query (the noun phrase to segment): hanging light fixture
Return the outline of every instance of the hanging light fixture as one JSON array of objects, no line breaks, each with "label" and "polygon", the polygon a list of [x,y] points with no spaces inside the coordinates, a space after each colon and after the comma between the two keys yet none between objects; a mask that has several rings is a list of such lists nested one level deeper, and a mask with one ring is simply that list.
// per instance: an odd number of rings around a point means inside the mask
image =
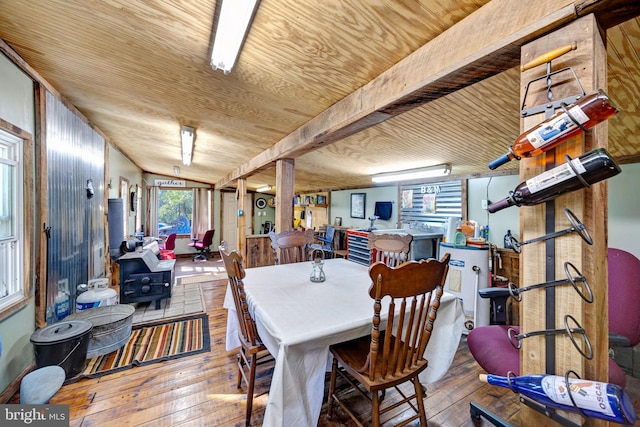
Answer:
[{"label": "hanging light fixture", "polygon": [[451,171],[451,165],[447,164],[432,166],[428,167],[379,174],[372,176],[372,181],[375,183],[380,183],[400,181],[404,181],[427,178],[438,177],[450,175]]},{"label": "hanging light fixture", "polygon": [[258,0],[224,0],[220,8],[220,12],[215,33],[211,59],[211,67],[215,70],[219,69],[223,70],[224,74],[229,74],[235,63],[241,47],[243,43],[251,21],[257,7]]},{"label": "hanging light fixture", "polygon": [[195,131],[193,127],[186,126],[182,126],[181,131],[182,158],[183,165],[188,166],[192,163],[191,162],[193,151]]}]

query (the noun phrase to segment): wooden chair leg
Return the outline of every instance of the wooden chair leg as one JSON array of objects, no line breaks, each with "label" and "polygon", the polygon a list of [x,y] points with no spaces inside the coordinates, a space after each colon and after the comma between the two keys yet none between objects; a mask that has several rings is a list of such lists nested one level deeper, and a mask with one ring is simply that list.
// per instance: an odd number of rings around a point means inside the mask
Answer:
[{"label": "wooden chair leg", "polygon": [[328,401],[327,416],[331,419],[333,415],[333,396],[335,392],[335,388],[336,380],[338,365],[337,359],[333,359],[330,381],[330,386],[328,394]]},{"label": "wooden chair leg", "polygon": [[249,377],[249,382],[247,392],[247,399],[246,420],[245,425],[250,427],[251,423],[251,417],[255,379],[257,359],[257,354],[253,353],[250,360],[249,365],[250,370]]},{"label": "wooden chair leg", "polygon": [[375,427],[380,427],[380,404],[379,395],[378,391],[373,391],[372,394],[372,425]]},{"label": "wooden chair leg", "polygon": [[418,407],[421,425],[427,426],[427,422],[424,404],[424,400],[423,387],[419,380],[420,379],[416,376],[413,380],[415,391],[416,398]]},{"label": "wooden chair leg", "polygon": [[[243,374],[242,370],[244,365],[244,358],[242,354],[238,353],[238,384],[235,386],[238,388],[242,388],[242,380]],[[240,352],[244,351],[241,347]]]}]

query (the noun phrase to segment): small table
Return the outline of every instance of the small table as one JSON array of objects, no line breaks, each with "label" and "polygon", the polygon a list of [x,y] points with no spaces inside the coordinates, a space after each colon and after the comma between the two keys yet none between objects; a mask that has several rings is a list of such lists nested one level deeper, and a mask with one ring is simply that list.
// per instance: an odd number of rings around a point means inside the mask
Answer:
[{"label": "small table", "polygon": [[[364,336],[370,333],[373,313],[373,301],[367,293],[371,283],[368,273],[368,267],[342,259],[324,260],[325,282],[313,283],[308,279],[312,269],[311,262],[288,264],[247,269],[244,281],[248,304],[261,338],[267,348],[276,359],[263,426],[317,426],[323,400],[325,374],[330,368],[329,345]],[[445,374],[451,364],[460,340],[464,319],[461,302],[451,294],[444,293],[431,338],[425,354],[430,366],[419,376],[423,383],[434,383]],[[223,306],[228,309],[226,345],[228,352],[239,346],[237,317],[232,296],[228,288]]]}]

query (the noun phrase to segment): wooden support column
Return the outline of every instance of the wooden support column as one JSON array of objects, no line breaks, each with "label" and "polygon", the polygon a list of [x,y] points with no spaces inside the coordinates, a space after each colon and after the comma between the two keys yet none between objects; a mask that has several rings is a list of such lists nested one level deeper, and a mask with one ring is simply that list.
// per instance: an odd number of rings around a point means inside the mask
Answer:
[{"label": "wooden support column", "polygon": [[293,203],[295,179],[295,161],[292,159],[281,159],[276,161],[276,211],[275,222],[276,232],[290,231],[293,227]]},{"label": "wooden support column", "polygon": [[[557,335],[547,348],[544,336],[526,338],[523,342],[521,353],[521,375],[551,373],[562,376],[571,369],[583,378],[608,382],[608,370],[607,261],[607,182],[599,182],[590,188],[576,191],[557,198],[551,206],[555,219],[555,232],[571,227],[563,211],[567,207],[584,223],[593,240],[591,247],[574,232],[554,239],[552,250],[554,258],[549,258],[544,242],[523,246],[520,265],[521,287],[547,281],[547,261],[551,261],[551,269],[555,268],[555,279],[565,278],[564,262],[572,262],[586,278],[594,293],[594,301],[591,305],[583,301],[571,286],[562,286],[555,288],[552,307],[544,289],[528,292],[522,297],[520,322],[523,333],[551,329],[545,318],[548,310],[555,310],[555,329],[564,329],[564,315],[572,315],[586,331],[594,352],[593,360],[585,360],[574,347],[566,334]],[[595,18],[590,14],[555,32],[523,46],[521,53],[522,64],[556,48],[576,42],[576,49],[552,61],[552,71],[572,66],[587,94],[600,89],[606,90],[606,48]],[[520,161],[521,182],[541,173],[548,167],[565,163],[565,154],[575,158],[597,147],[607,147],[607,122],[598,125],[590,131],[563,143],[554,150],[544,155]],[[524,241],[547,234],[545,220],[548,206],[542,204],[532,207],[521,207],[520,212],[520,240]],[[553,88],[554,101],[579,92],[578,86],[569,82],[570,73],[552,77],[552,84],[563,84]],[[520,425],[556,425],[553,420],[521,404]],[[541,80],[539,85],[529,88],[526,106],[546,104],[546,80]],[[521,101],[528,82],[546,73],[546,66],[542,65],[523,72],[521,82]],[[541,113],[521,119],[521,131],[529,129],[545,119],[545,114]],[[559,413],[577,423],[582,419],[578,415],[563,412]],[[584,425],[608,425],[601,420],[587,419]],[[548,354],[552,355],[549,363]]]},{"label": "wooden support column", "polygon": [[[238,211],[236,214],[238,215],[237,228],[237,250],[243,257],[243,259],[247,259],[246,246],[246,223],[247,221],[245,213],[246,179],[237,179],[237,207]],[[241,211],[243,215],[239,215]]]}]

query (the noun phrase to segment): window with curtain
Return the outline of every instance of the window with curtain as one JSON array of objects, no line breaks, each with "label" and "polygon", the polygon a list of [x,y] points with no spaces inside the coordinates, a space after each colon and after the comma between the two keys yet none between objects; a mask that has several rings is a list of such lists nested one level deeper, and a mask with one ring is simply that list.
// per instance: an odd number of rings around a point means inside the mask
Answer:
[{"label": "window with curtain", "polygon": [[164,189],[160,188],[158,192],[157,212],[158,236],[167,236],[173,233],[180,235],[191,235],[194,206],[194,191],[191,189]]}]

